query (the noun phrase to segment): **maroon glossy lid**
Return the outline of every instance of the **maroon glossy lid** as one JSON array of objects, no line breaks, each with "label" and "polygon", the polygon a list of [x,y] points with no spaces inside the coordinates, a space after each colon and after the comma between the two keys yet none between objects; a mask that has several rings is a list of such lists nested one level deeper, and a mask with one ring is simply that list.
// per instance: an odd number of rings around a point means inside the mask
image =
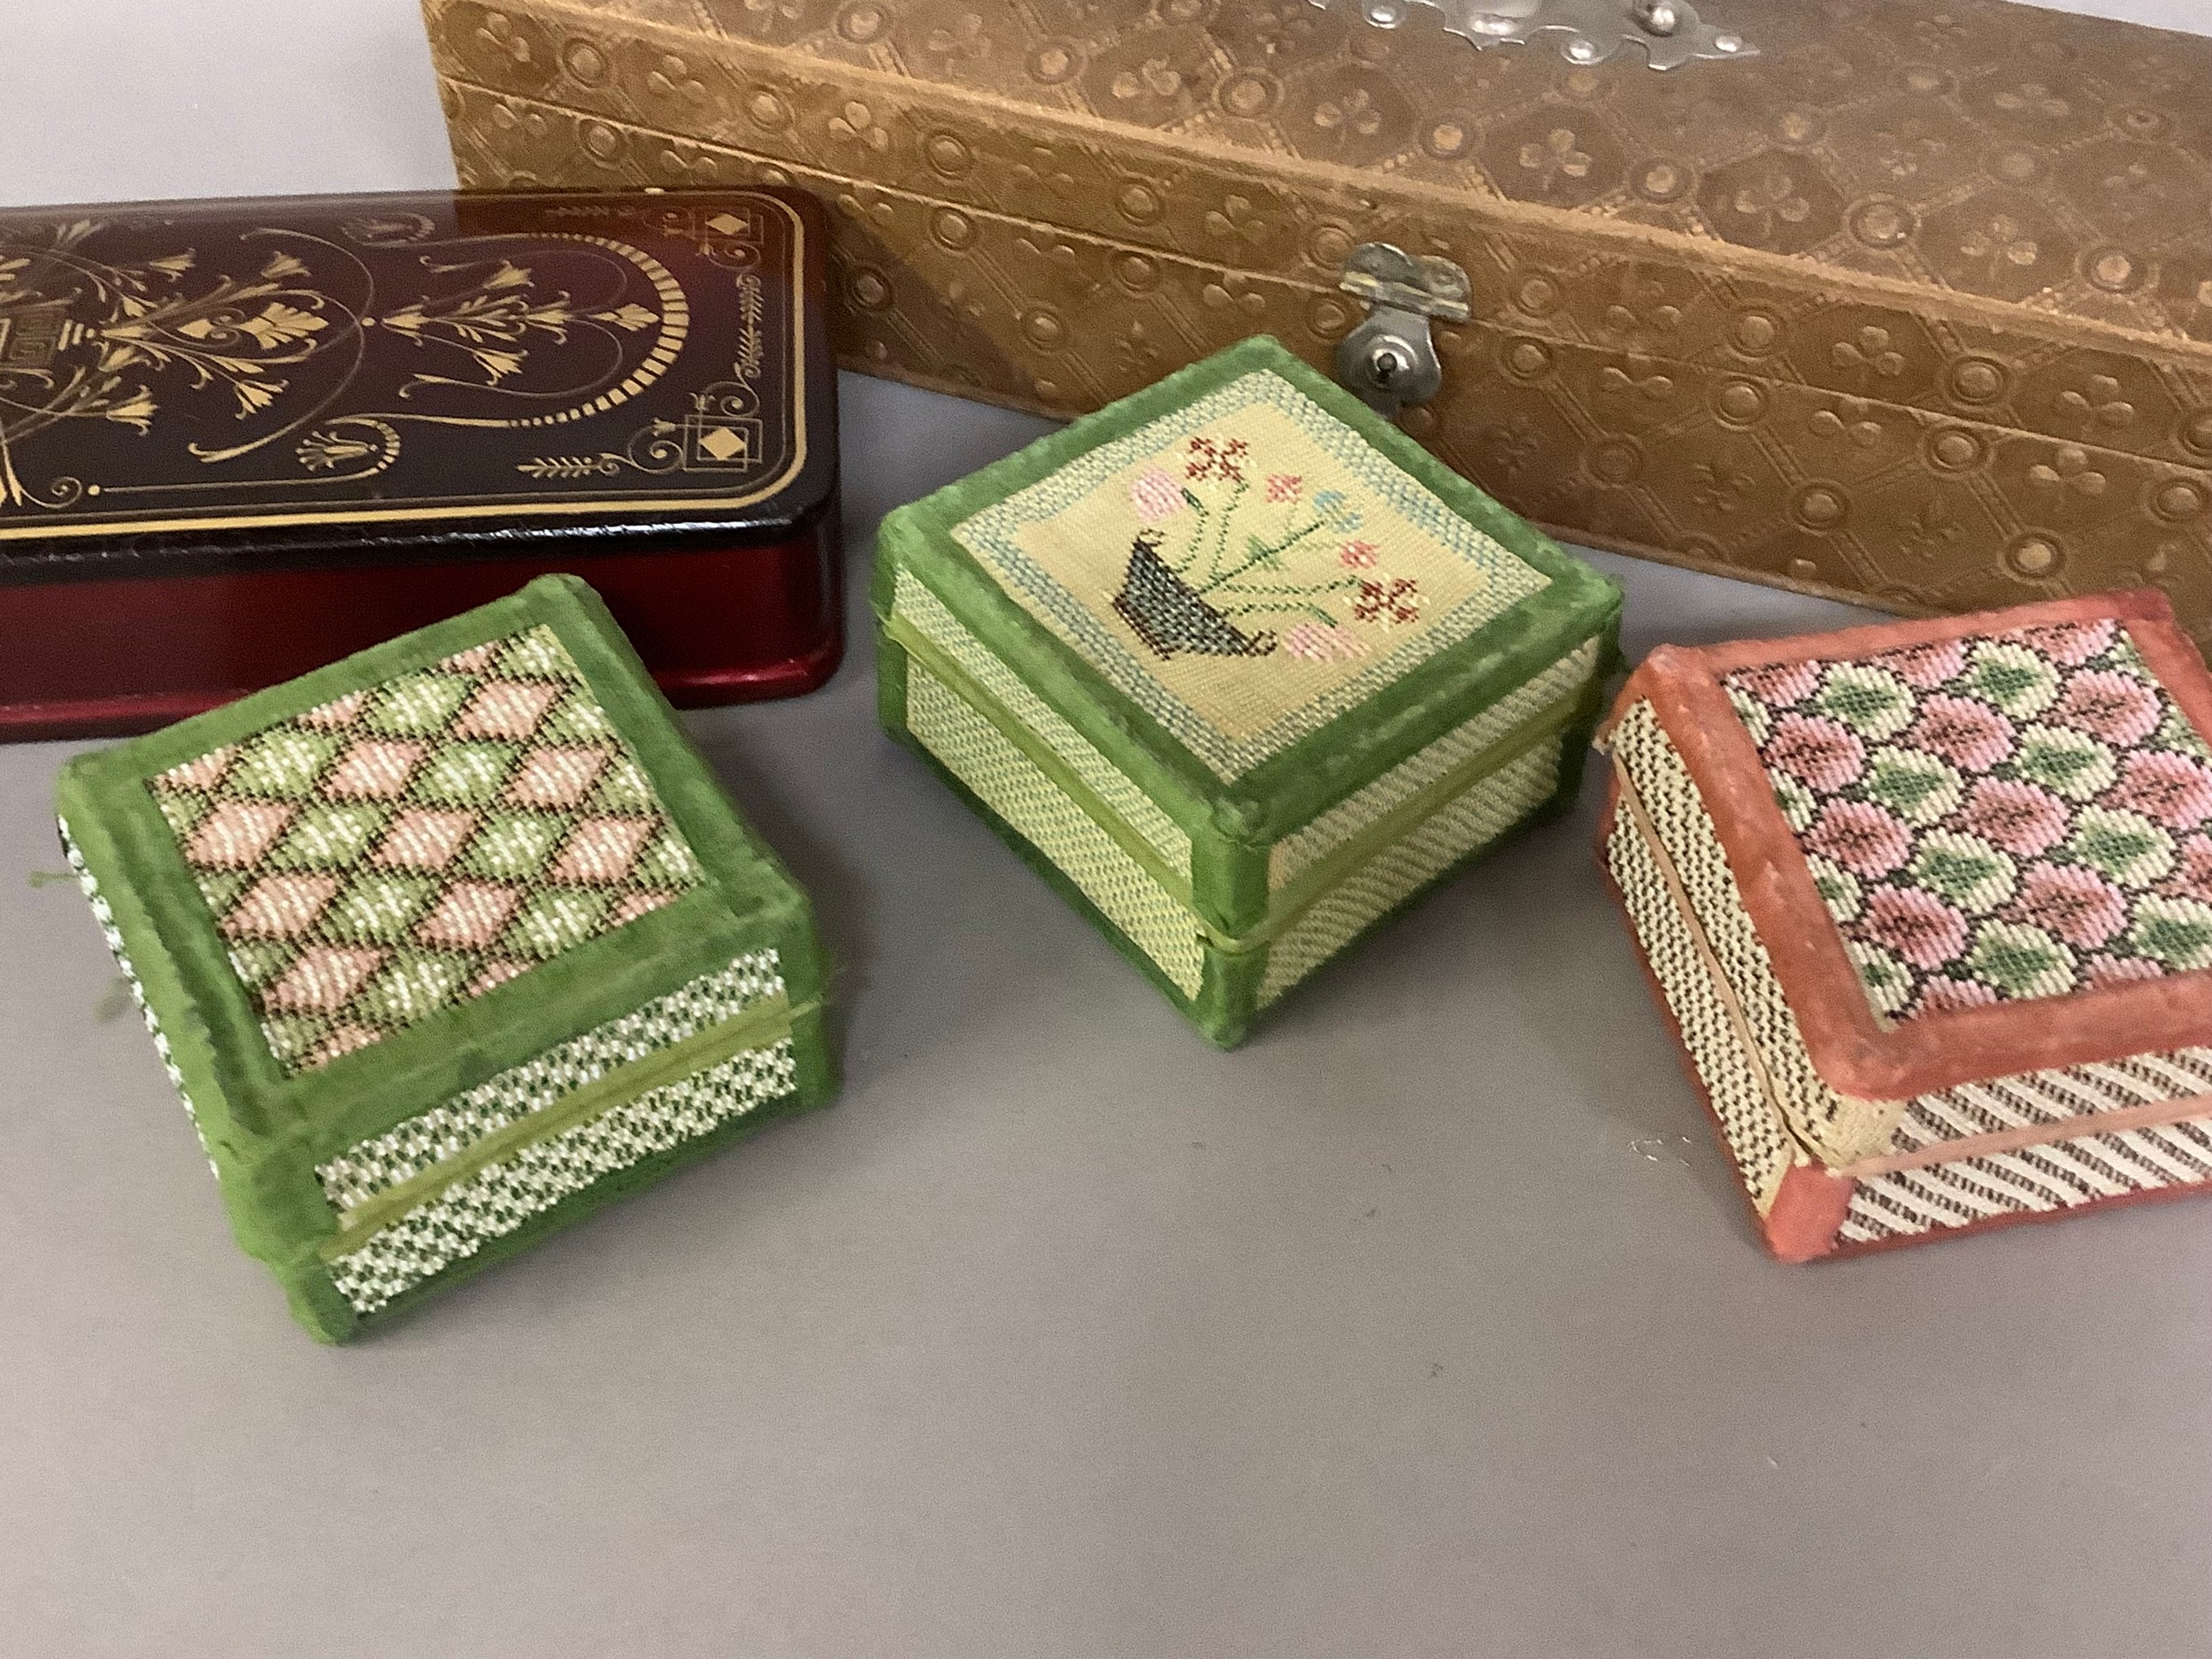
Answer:
[{"label": "maroon glossy lid", "polygon": [[674,194],[410,195],[142,204],[0,211],[0,583],[318,563],[426,550],[464,557],[549,539],[584,539],[597,551],[779,540],[826,505],[835,488],[834,384],[822,322],[823,226],[818,204],[796,191],[749,189]]}]

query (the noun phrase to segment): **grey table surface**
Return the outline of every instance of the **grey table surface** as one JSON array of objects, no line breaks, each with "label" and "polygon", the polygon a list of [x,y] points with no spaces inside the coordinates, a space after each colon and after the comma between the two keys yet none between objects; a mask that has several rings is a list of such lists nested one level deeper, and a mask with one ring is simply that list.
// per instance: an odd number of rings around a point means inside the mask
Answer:
[{"label": "grey table surface", "polygon": [[[0,749],[0,1654],[185,1655],[851,1654],[2179,1655],[2212,1647],[2210,1210],[2160,1206],[1807,1270],[1764,1257],[1590,860],[1593,812],[1509,847],[1323,975],[1244,1051],[1217,1054],[872,722],[870,651],[857,603],[850,659],[818,695],[688,718],[728,787],[812,890],[837,956],[847,1088],[835,1109],[780,1127],[541,1248],[349,1351],[315,1347],[231,1239],[190,1133],[74,889],[28,879],[56,867],[48,795],[67,744]],[[0,196],[17,203],[442,185],[451,179],[426,59],[410,0],[4,0],[0,19]],[[842,418],[856,592],[880,512],[1031,439],[1041,422],[848,377]],[[1719,580],[1601,558],[1628,583],[1629,648],[1829,626],[1855,612]],[[2098,11],[2212,32],[2202,0],[2104,0]]]}]

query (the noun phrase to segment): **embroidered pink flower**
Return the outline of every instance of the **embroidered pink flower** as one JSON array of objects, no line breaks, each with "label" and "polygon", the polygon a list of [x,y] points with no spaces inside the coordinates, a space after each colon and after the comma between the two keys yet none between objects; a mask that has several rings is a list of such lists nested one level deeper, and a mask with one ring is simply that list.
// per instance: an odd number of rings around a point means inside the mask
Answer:
[{"label": "embroidered pink flower", "polygon": [[1966,650],[1962,641],[1950,640],[1879,654],[1869,660],[1872,664],[1886,670],[1917,690],[1933,690],[1955,678],[1965,666]]},{"label": "embroidered pink flower", "polygon": [[1969,931],[1965,917],[1933,895],[1921,889],[1882,886],[1871,889],[1854,931],[1881,944],[1910,964],[1924,969],[1936,967],[1956,957],[1965,948]]},{"label": "embroidered pink flower", "polygon": [[2056,705],[2043,717],[2048,722],[2072,726],[2109,743],[2128,744],[2138,742],[2157,728],[2162,714],[2159,698],[2151,687],[2131,675],[2107,671],[2091,671],[2070,679]]},{"label": "embroidered pink flower", "polygon": [[1730,677],[1731,683],[1772,707],[1779,708],[1797,703],[1813,693],[1819,686],[1824,664],[1816,662],[1771,664],[1744,670]]},{"label": "embroidered pink flower", "polygon": [[1386,627],[1410,624],[1419,619],[1420,597],[1417,580],[1380,575],[1361,581],[1358,596],[1354,601],[1354,617],[1360,621],[1378,623]]},{"label": "embroidered pink flower", "polygon": [[2035,856],[2056,844],[2066,834],[2070,818],[2065,803],[2036,786],[2013,780],[1985,779],[1977,782],[1955,818],[1965,831],[2017,856]]},{"label": "embroidered pink flower", "polygon": [[1302,475],[1275,473],[1267,478],[1265,487],[1265,498],[1271,504],[1296,501],[1302,494]]},{"label": "embroidered pink flower", "polygon": [[1993,1004],[2000,999],[1993,988],[1978,981],[1959,979],[1939,974],[1926,980],[1909,1012],[1911,1017]]},{"label": "embroidered pink flower", "polygon": [[1378,563],[1379,550],[1371,542],[1355,540],[1347,541],[1340,546],[1338,555],[1340,563],[1348,569],[1371,569]]},{"label": "embroidered pink flower", "polygon": [[2158,890],[2170,895],[2212,900],[2212,837],[2200,834],[2187,837],[2177,842],[2176,868]]},{"label": "embroidered pink flower", "polygon": [[2134,810],[2173,830],[2193,830],[2212,814],[2212,771],[2185,756],[2162,751],[2138,751],[2126,758],[2119,781],[2103,795],[2101,804]]},{"label": "embroidered pink flower", "polygon": [[2117,624],[2108,619],[2055,625],[2012,631],[2013,640],[2062,666],[2071,667],[2093,658],[2111,647]]},{"label": "embroidered pink flower", "polygon": [[2085,978],[2092,987],[2156,979],[2163,977],[2164,972],[2160,964],[2145,958],[2117,956],[2100,954],[2083,958],[2080,965]]},{"label": "embroidered pink flower", "polygon": [[1809,849],[1863,877],[1879,877],[1903,864],[1912,851],[1912,835],[1907,826],[1889,812],[1866,803],[1832,800],[1824,805],[1804,841]]},{"label": "embroidered pink flower", "polygon": [[1170,473],[1156,465],[1139,474],[1129,486],[1132,503],[1140,519],[1146,524],[1156,524],[1183,511],[1187,503],[1181,487]]},{"label": "embroidered pink flower", "polygon": [[2128,921],[2128,903],[2118,890],[2086,867],[2039,863],[2026,870],[2009,914],[2077,946],[2085,949],[2101,945],[2123,929]]},{"label": "embroidered pink flower", "polygon": [[2017,741],[2014,726],[2001,712],[1978,699],[1937,695],[1926,699],[1903,740],[1959,767],[1976,772],[1989,770],[2010,755]]},{"label": "embroidered pink flower", "polygon": [[1187,477],[1194,480],[1217,479],[1225,482],[1242,482],[1244,475],[1240,464],[1249,450],[1245,440],[1233,439],[1222,443],[1201,435],[1190,437],[1187,443],[1189,457],[1185,469]]},{"label": "embroidered pink flower", "polygon": [[1824,717],[1786,713],[1777,719],[1763,753],[1768,764],[1786,772],[1813,790],[1824,794],[1837,793],[1859,778],[1865,767],[1866,756],[1863,743],[1849,727]]},{"label": "embroidered pink flower", "polygon": [[1340,626],[1302,622],[1290,628],[1281,639],[1281,648],[1291,656],[1313,663],[1326,663],[1335,659],[1351,660],[1368,655],[1369,647],[1352,629]]}]

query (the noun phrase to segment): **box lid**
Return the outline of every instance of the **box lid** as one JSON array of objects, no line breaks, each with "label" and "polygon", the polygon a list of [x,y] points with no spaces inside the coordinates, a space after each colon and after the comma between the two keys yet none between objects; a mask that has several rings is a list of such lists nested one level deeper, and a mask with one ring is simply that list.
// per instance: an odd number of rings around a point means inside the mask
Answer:
[{"label": "box lid", "polygon": [[[1964,321],[2024,310],[2182,349],[2212,342],[2212,218],[2173,207],[2202,199],[2212,162],[2212,130],[2199,93],[2212,79],[2212,39],[1993,0],[1713,0],[1686,11],[1742,47],[1655,73],[1624,0],[1549,7],[1563,27],[1485,51],[1444,28],[1461,8],[1423,0],[1362,6],[1356,0],[1168,0],[1159,4],[971,0],[772,6],[667,0],[434,0],[429,10],[449,63],[474,84],[593,107],[618,85],[620,116],[648,130],[800,150],[810,167],[870,178],[918,151],[910,182],[1052,225],[1079,225],[1240,269],[1337,268],[1350,248],[1286,210],[1273,181],[1314,178],[1363,186],[1379,174],[1445,216],[1475,210],[1504,230],[1565,226],[1705,266],[1721,248],[1741,273],[1821,272],[1829,288],[1911,295],[1914,311]],[[1671,338],[1670,295],[1575,297],[1569,273],[1522,308],[1532,319],[1563,309],[1638,352],[1686,356],[1722,343]],[[688,44],[775,53],[813,70],[798,102],[782,84],[749,88],[702,132],[699,92],[664,66]],[[909,105],[998,110],[1003,148],[893,112]],[[1232,196],[1186,190],[1178,156],[1237,168]],[[561,27],[570,19],[636,42],[627,62]],[[1594,63],[1570,55],[1583,35],[1608,55]],[[1539,9],[1519,0],[1491,13],[1509,22]],[[817,106],[811,85],[825,80],[839,92]],[[1865,348],[1870,361],[1916,342]]]},{"label": "box lid", "polygon": [[876,598],[885,615],[893,611],[897,566],[913,570],[994,651],[1175,818],[1248,844],[1266,844],[1312,818],[1611,626],[1619,592],[1267,337],[1254,337],[886,518]]},{"label": "box lid", "polygon": [[[733,808],[595,595],[576,578],[555,576],[511,596],[156,733],[72,761],[58,788],[65,833],[86,861],[217,1156],[250,1172],[287,1147],[326,1156],[762,949],[775,949],[791,1004],[818,997],[822,983],[804,895]],[[262,1255],[329,1232],[333,1221],[308,1183],[268,1212],[233,1206],[242,1223],[278,1232],[248,1245]]]},{"label": "box lid", "polygon": [[818,206],[796,192],[733,190],[667,196],[527,193],[487,199],[443,193],[14,210],[0,212],[0,582],[311,565],[418,551],[445,557],[588,534],[596,550],[780,540],[828,503],[835,480],[833,388],[820,312],[823,230]]},{"label": "box lid", "polygon": [[2212,678],[2161,593],[2147,590],[1784,640],[1656,649],[1629,680],[1619,709],[1647,698],[1697,786],[1815,1066],[1843,1094],[1899,1100],[1974,1080],[2212,1044]]}]

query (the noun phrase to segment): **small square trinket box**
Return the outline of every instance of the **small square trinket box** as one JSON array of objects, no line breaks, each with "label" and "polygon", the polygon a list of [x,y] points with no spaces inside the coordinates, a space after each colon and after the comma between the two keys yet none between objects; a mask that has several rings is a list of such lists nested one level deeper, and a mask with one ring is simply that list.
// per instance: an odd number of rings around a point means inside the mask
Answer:
[{"label": "small square trinket box", "polygon": [[301,1324],[337,1341],[765,1120],[826,1100],[834,1085],[820,1010],[824,971],[806,897],[733,809],[595,595],[577,578],[559,577],[157,733],[71,762],[58,791],[65,849],[204,1143],[242,1245],[275,1271]]},{"label": "small square trinket box", "polygon": [[1261,1011],[1382,918],[1517,824],[1572,798],[1617,646],[1619,593],[1270,339],[1260,336],[1171,377],[885,519],[875,581],[881,718],[1220,1045],[1234,1044]]},{"label": "small square trinket box", "polygon": [[1883,625],[1813,637],[1655,651],[1629,680],[1601,739],[1615,771],[1601,849],[1647,964],[1774,1253],[1787,1260],[1893,1245],[2105,1204],[2199,1191],[2212,1182],[2212,679],[2161,593],[2141,592],[2067,600],[1970,617]]}]

